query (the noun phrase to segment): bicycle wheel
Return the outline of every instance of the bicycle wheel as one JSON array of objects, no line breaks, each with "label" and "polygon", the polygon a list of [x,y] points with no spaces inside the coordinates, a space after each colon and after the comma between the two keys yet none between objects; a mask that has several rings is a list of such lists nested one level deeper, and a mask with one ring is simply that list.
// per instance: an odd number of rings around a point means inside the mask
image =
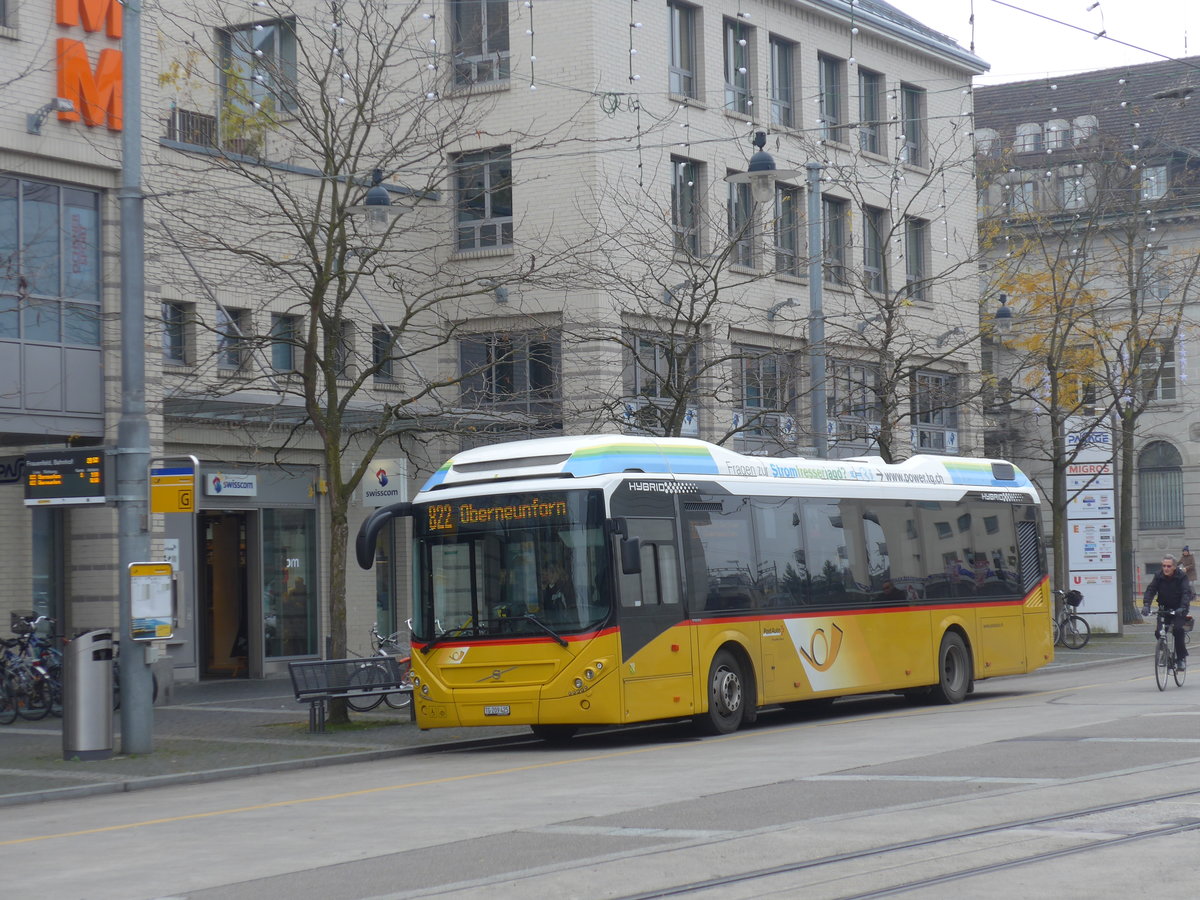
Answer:
[{"label": "bicycle wheel", "polygon": [[1155,657],[1155,675],[1157,686],[1160,691],[1165,691],[1168,675],[1169,651],[1165,641],[1160,638],[1156,644]]},{"label": "bicycle wheel", "polygon": [[398,660],[404,682],[408,685],[410,689],[406,691],[396,692],[385,695],[384,700],[390,708],[399,710],[408,708],[411,704],[413,695],[411,690],[411,661],[408,657]]},{"label": "bicycle wheel", "polygon": [[1052,645],[1055,646],[1059,645],[1061,640],[1061,625],[1059,619],[1056,618],[1052,620]]},{"label": "bicycle wheel", "polygon": [[0,673],[0,725],[13,723],[17,715],[17,707],[15,697],[12,690],[11,680],[7,673]]},{"label": "bicycle wheel", "polygon": [[17,711],[21,717],[33,721],[44,719],[50,713],[50,702],[45,679],[29,676],[18,676]]},{"label": "bicycle wheel", "polygon": [[[370,686],[387,684],[388,679],[387,670],[382,666],[371,663],[365,663],[351,675],[349,682],[352,686],[365,688]],[[383,701],[383,695],[376,694],[364,696],[346,698],[347,705],[353,710],[359,712],[366,712],[374,709]]]},{"label": "bicycle wheel", "polygon": [[1086,645],[1090,638],[1090,627],[1085,619],[1077,615],[1072,614],[1065,619],[1064,626],[1061,632],[1061,638],[1065,647],[1069,649],[1079,649]]}]

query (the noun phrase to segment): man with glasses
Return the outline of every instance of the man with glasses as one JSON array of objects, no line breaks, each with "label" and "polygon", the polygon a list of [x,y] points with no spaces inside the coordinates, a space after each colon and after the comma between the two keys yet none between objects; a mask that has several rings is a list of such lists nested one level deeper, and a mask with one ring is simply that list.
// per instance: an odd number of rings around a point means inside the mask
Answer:
[{"label": "man with glasses", "polygon": [[[1183,619],[1187,616],[1190,604],[1194,598],[1194,592],[1190,580],[1182,569],[1177,568],[1175,558],[1169,555],[1162,558],[1162,571],[1152,579],[1144,594],[1143,616],[1149,616],[1152,599],[1157,598],[1160,612],[1166,611],[1174,614],[1172,620],[1178,669],[1182,670],[1186,668],[1187,651],[1183,626]],[[1160,635],[1156,626],[1155,637]]]}]

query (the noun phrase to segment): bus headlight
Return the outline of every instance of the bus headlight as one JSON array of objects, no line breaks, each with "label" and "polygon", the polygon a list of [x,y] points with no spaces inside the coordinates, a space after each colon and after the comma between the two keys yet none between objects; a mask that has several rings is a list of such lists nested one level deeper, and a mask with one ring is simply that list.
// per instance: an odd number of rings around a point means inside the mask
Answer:
[{"label": "bus headlight", "polygon": [[589,681],[594,679],[595,673],[593,669],[589,668],[584,671],[584,678]]},{"label": "bus headlight", "polygon": [[420,688],[420,693],[421,691],[422,696],[427,698],[429,695],[429,689],[428,685],[423,684]]},{"label": "bus headlight", "polygon": [[574,681],[574,685],[576,689],[580,689],[583,687],[584,683],[582,679],[576,678]]}]

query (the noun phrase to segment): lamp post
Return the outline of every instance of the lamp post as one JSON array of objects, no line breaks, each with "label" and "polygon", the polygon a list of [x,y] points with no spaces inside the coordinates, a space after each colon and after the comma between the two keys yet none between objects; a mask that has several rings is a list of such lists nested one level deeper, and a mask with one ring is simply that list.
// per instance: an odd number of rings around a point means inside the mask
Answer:
[{"label": "lamp post", "polygon": [[117,431],[118,590],[121,658],[121,741],[124,754],[147,754],[153,750],[153,693],[151,667],[146,662],[145,649],[132,638],[132,588],[130,565],[150,560],[150,541],[147,521],[150,436],[145,397],[144,195],[142,189],[141,0],[134,0],[124,5],[124,111],[121,144],[121,180],[118,192],[120,214],[121,410]]},{"label": "lamp post", "polygon": [[[809,182],[808,212],[810,261],[809,266],[810,317],[809,344],[812,388],[811,399],[811,423],[814,452],[818,458],[826,457],[826,364],[824,342],[824,319],[822,303],[822,260],[819,252],[821,232],[819,182],[822,165],[810,162],[806,166]],[[798,178],[800,170],[778,169],[773,158],[765,149],[766,133],[758,130],[751,141],[757,150],[750,158],[746,172],[727,175],[725,180],[732,184],[750,183],[753,201],[757,204],[773,202],[776,182],[780,179]],[[772,322],[779,309],[794,305],[794,300],[790,298],[768,309],[767,319]]]},{"label": "lamp post", "polygon": [[806,164],[807,180],[808,240],[809,261],[808,272],[810,308],[809,350],[810,354],[811,406],[811,425],[814,454],[817,458],[825,458],[827,454],[827,404],[825,335],[823,305],[823,254],[820,185],[822,164],[811,162]]}]

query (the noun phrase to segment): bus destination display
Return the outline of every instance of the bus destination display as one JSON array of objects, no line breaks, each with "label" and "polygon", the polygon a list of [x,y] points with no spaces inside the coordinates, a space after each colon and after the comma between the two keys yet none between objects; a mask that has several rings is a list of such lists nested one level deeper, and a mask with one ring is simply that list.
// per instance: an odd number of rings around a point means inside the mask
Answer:
[{"label": "bus destination display", "polygon": [[568,503],[562,498],[521,495],[506,498],[501,502],[481,500],[437,503],[425,507],[425,527],[429,533],[453,533],[465,528],[493,527],[497,525],[535,525],[564,520],[568,513]]},{"label": "bus destination display", "polygon": [[61,449],[27,454],[25,465],[25,495],[24,504],[28,506],[105,503],[104,452],[96,449],[78,450]]}]

